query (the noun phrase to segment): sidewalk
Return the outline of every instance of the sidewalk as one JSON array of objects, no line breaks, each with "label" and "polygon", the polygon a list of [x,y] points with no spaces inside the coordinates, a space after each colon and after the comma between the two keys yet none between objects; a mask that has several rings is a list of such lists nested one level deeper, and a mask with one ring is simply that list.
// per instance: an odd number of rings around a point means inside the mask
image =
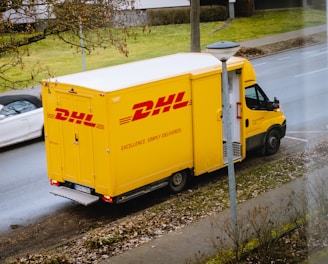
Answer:
[{"label": "sidewalk", "polygon": [[[226,227],[230,225],[230,210],[228,209],[210,217],[205,218],[178,231],[170,233],[152,241],[119,255],[100,262],[102,264],[146,264],[150,263],[163,264],[173,263],[177,264],[194,263],[199,263],[200,260],[205,260],[216,255],[217,249],[223,246],[217,242],[223,241],[225,246],[231,246],[232,244],[226,233]],[[273,221],[278,225],[282,225],[288,222],[287,213],[301,206],[300,199],[304,198],[304,180],[300,178],[282,186],[276,189],[237,205],[237,217],[241,230],[240,232],[244,238],[251,237],[254,232],[251,228],[252,225],[250,221],[254,221],[254,216],[258,216],[258,226],[266,225],[269,219]]]},{"label": "sidewalk", "polygon": [[299,30],[280,34],[261,38],[244,42],[240,43],[240,46],[248,48],[253,47],[264,46],[262,45],[272,44],[277,42],[284,41],[297,38],[304,36],[307,36],[312,35],[317,33],[326,32],[327,30],[327,25],[319,25],[321,26],[317,26]]},{"label": "sidewalk", "polygon": [[[128,251],[120,255],[109,258],[100,262],[102,264],[146,264],[150,263],[163,264],[173,263],[177,264],[190,263],[198,263],[216,255],[217,249],[222,247],[222,244],[216,244],[220,241],[225,241],[224,246],[231,246],[231,240],[229,239],[225,229],[230,223],[230,210],[228,209],[220,213],[208,217],[174,232],[172,232],[150,242]],[[267,219],[273,219],[277,225],[289,222],[290,209],[296,210],[300,205],[299,201],[304,198],[305,193],[304,186],[306,186],[303,179],[297,179],[274,190],[237,205],[237,215],[238,223],[242,223],[241,227],[245,229],[241,231],[246,237],[251,237],[253,232],[250,228],[250,220],[254,221],[248,216],[254,216],[254,210],[258,210],[257,213],[261,212],[268,213]],[[255,47],[296,38],[307,35],[310,35],[326,31],[327,26],[325,25],[310,28],[240,43],[241,47]],[[267,225],[263,221],[262,225]],[[313,263],[321,263],[319,262],[310,262]]]}]

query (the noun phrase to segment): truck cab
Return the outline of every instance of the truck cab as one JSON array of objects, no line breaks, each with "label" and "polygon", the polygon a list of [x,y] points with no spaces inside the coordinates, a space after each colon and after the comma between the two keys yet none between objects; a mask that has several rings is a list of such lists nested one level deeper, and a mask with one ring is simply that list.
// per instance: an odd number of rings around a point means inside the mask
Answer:
[{"label": "truck cab", "polygon": [[286,120],[280,112],[280,105],[279,100],[275,97],[273,101],[270,100],[258,84],[256,83],[245,88],[245,110],[247,118],[245,120],[246,144],[246,150],[251,151],[259,148],[263,154],[271,155],[276,153],[278,151],[280,144],[280,140],[285,136],[286,130]]}]

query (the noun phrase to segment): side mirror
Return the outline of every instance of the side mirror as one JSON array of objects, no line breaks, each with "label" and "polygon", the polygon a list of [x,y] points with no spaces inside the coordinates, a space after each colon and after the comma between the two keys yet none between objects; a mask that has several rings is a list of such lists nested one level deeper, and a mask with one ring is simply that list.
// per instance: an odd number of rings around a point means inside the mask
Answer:
[{"label": "side mirror", "polygon": [[280,102],[277,97],[274,97],[274,100],[273,105],[274,109],[278,109],[280,106]]},{"label": "side mirror", "polygon": [[6,116],[4,115],[0,115],[0,121],[6,118]]},{"label": "side mirror", "polygon": [[273,111],[280,108],[280,104],[279,100],[275,97],[274,96],[274,101],[268,101],[267,103],[267,107],[266,109],[270,111]]}]

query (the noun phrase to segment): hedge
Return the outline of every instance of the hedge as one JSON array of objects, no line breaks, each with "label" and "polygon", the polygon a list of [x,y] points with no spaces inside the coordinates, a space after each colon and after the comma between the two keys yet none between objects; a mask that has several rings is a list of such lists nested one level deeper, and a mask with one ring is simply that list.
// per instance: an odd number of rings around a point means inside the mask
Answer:
[{"label": "hedge", "polygon": [[[190,23],[190,7],[181,7],[179,8],[168,8],[150,9],[146,11],[147,20],[147,24],[155,26],[160,25],[177,24]],[[200,22],[222,21],[226,20],[228,16],[227,9],[225,6],[200,6]]]}]

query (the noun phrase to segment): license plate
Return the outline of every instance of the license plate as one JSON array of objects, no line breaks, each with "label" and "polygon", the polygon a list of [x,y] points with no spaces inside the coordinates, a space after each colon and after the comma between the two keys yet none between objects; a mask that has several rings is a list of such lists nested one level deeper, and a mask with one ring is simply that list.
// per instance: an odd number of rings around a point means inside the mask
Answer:
[{"label": "license plate", "polygon": [[91,193],[91,189],[87,187],[81,185],[75,184],[74,188],[75,190],[90,194]]}]

